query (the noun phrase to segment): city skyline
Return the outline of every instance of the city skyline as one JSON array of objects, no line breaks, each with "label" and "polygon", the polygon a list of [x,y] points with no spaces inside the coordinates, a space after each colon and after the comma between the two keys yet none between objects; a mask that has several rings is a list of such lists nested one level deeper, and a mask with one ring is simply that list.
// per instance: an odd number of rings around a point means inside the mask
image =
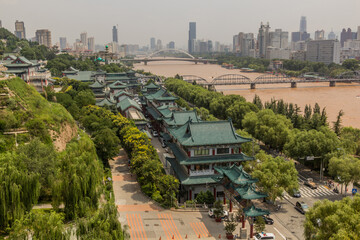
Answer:
[{"label": "city skyline", "polygon": [[[297,3],[282,0],[276,0],[271,2],[261,1],[262,6],[259,10],[259,3],[250,2],[246,4],[234,1],[223,2],[211,1],[205,5],[206,0],[199,0],[194,3],[186,0],[180,4],[176,4],[176,8],[167,8],[164,0],[128,2],[108,0],[103,4],[93,0],[88,1],[82,0],[71,2],[72,9],[68,7],[69,0],[65,0],[62,5],[57,5],[57,12],[66,14],[53,14],[53,1],[37,0],[36,6],[32,3],[22,0],[0,0],[0,4],[5,7],[0,9],[0,14],[3,26],[13,32],[15,20],[24,21],[27,32],[27,38],[34,37],[36,29],[49,29],[52,33],[54,39],[66,36],[69,42],[74,42],[78,37],[79,32],[91,32],[99,44],[105,44],[112,41],[112,26],[119,24],[118,30],[123,33],[119,39],[119,44],[138,44],[147,46],[151,37],[167,42],[174,40],[180,48],[187,47],[189,22],[197,22],[197,38],[230,43],[234,32],[251,32],[256,33],[260,22],[270,22],[271,26],[291,32],[297,31],[299,27],[299,20],[302,15],[307,17],[307,31],[313,35],[316,30],[323,29],[328,33],[333,29],[337,36],[343,28],[350,28],[355,30],[360,23],[356,16],[356,9],[360,9],[360,3],[356,0],[348,0],[346,5],[348,10],[345,14],[340,11],[342,4],[334,0],[319,0],[313,3],[308,0]],[[39,5],[42,6],[42,15],[31,14]],[[117,9],[124,6],[125,3],[127,10],[122,15],[117,14]],[[319,16],[318,11],[324,11],[324,5],[328,14]],[[236,14],[238,9],[242,9],[243,14]],[[77,11],[86,5],[86,11]],[[206,6],[207,12],[198,11]],[[142,21],[128,21],[138,18]],[[87,12],[82,18],[82,12]],[[251,10],[257,14],[250,14]],[[271,7],[274,11],[268,11]],[[308,4],[312,4],[310,9]],[[336,14],[336,18],[332,17]]]}]

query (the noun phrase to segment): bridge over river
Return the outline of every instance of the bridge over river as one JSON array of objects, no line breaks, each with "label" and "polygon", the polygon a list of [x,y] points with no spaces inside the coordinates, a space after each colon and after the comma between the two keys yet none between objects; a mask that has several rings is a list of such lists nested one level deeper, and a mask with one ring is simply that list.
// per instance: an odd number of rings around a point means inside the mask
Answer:
[{"label": "bridge over river", "polygon": [[182,75],[183,80],[187,82],[192,83],[199,85],[208,87],[224,85],[250,85],[250,89],[255,89],[256,85],[263,84],[282,84],[287,83],[291,84],[291,88],[296,88],[298,83],[311,83],[328,82],[330,87],[335,87],[337,83],[351,83],[355,82],[360,83],[360,71],[349,71],[341,74],[335,77],[330,77],[322,76],[318,73],[306,73],[301,76],[296,77],[292,77],[284,74],[265,74],[261,75],[254,79],[250,79],[250,78],[240,74],[227,74],[219,76],[210,81],[198,76],[194,75]]}]

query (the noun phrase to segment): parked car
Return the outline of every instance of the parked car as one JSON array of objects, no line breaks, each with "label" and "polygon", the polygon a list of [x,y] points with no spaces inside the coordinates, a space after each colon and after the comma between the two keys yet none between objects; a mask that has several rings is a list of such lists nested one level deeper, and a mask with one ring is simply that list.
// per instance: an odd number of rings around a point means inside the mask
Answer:
[{"label": "parked car", "polygon": [[153,130],[152,133],[153,136],[155,137],[159,136],[158,132],[155,130]]},{"label": "parked car", "polygon": [[263,233],[257,233],[254,235],[254,239],[257,240],[275,240],[275,235],[272,233],[267,233],[261,232]]},{"label": "parked car", "polygon": [[296,202],[295,209],[299,211],[300,213],[305,214],[309,209],[308,205],[306,203],[302,202]]},{"label": "parked car", "polygon": [[[272,225],[274,222],[275,221],[271,218],[267,216],[262,216],[263,220],[264,218],[265,224]],[[258,217],[254,217],[254,222],[256,222],[257,218]]]},{"label": "parked car", "polygon": [[[210,209],[208,213],[209,217],[214,218],[215,217],[214,213],[214,209]],[[223,211],[221,218],[227,218],[228,216],[228,211],[224,210]]]},{"label": "parked car", "polygon": [[312,189],[317,189],[317,185],[316,184],[313,180],[312,178],[308,178],[305,182],[304,185],[307,186],[308,186]]},{"label": "parked car", "polygon": [[152,129],[152,125],[149,123],[146,124],[149,129]]},{"label": "parked car", "polygon": [[294,189],[293,192],[293,197],[298,198],[302,197],[301,196],[301,194],[299,190]]}]

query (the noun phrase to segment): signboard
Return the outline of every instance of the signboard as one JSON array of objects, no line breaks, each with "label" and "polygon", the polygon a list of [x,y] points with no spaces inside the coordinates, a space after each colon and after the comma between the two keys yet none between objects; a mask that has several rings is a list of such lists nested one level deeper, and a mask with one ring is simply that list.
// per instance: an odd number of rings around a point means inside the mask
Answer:
[{"label": "signboard", "polygon": [[352,189],[352,194],[356,194],[357,193],[357,189],[355,188]]},{"label": "signboard", "polygon": [[308,161],[312,161],[316,158],[313,156],[307,156],[306,159]]}]

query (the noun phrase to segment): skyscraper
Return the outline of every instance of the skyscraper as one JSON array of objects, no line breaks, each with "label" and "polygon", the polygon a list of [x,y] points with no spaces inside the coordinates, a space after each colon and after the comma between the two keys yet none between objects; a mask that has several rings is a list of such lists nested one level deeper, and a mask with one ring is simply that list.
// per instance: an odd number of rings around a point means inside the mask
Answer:
[{"label": "skyscraper", "polygon": [[300,25],[300,32],[307,32],[307,21],[305,16],[301,16]]},{"label": "skyscraper", "polygon": [[87,32],[84,32],[80,34],[80,39],[81,43],[85,46],[87,46]]},{"label": "skyscraper", "polygon": [[264,25],[261,21],[261,27],[260,25],[258,36],[259,54],[260,58],[265,58],[266,56],[266,50],[269,45],[270,45],[270,40],[269,31],[270,27],[268,22],[267,25]]},{"label": "skyscraper", "polygon": [[52,47],[51,38],[51,32],[47,29],[36,30],[36,40],[40,45],[44,45],[50,48]]},{"label": "skyscraper", "polygon": [[156,48],[156,40],[153,36],[150,40],[150,48],[151,50],[155,50]]},{"label": "skyscraper", "polygon": [[[360,40],[360,26],[358,26],[357,33],[357,40]],[[0,22],[0,24],[1,24],[1,23]]]},{"label": "skyscraper", "polygon": [[65,49],[67,44],[67,40],[66,37],[60,37],[60,50],[64,50]]},{"label": "skyscraper", "polygon": [[175,42],[174,41],[170,41],[168,45],[168,48],[171,49],[175,49]]},{"label": "skyscraper", "polygon": [[2,28],[2,21],[0,19],[0,28]]},{"label": "skyscraper", "polygon": [[112,33],[113,42],[119,43],[118,42],[118,30],[116,26],[113,26]]},{"label": "skyscraper", "polygon": [[15,25],[15,33],[16,37],[18,37],[20,39],[25,39],[26,37],[24,22],[22,21],[20,21],[16,20]]},{"label": "skyscraper", "polygon": [[156,48],[156,50],[161,50],[162,48],[162,42],[159,38],[157,41]]},{"label": "skyscraper", "polygon": [[315,40],[325,40],[325,31],[323,30],[317,30],[315,33]]},{"label": "skyscraper", "polygon": [[189,34],[188,47],[188,51],[189,53],[193,53],[194,51],[194,42],[196,38],[196,22],[190,22],[189,25]]},{"label": "skyscraper", "polygon": [[341,47],[344,47],[344,43],[345,41],[353,39],[353,34],[350,28],[347,29],[347,31],[344,27],[341,33],[340,39]]},{"label": "skyscraper", "polygon": [[340,62],[340,44],[338,40],[312,40],[307,43],[306,61],[317,62],[321,62],[327,64],[329,64],[333,62],[339,64]]},{"label": "skyscraper", "polygon": [[328,35],[328,40],[335,40],[336,38],[336,36],[334,32],[333,31],[332,29],[331,31]]},{"label": "skyscraper", "polygon": [[90,37],[86,40],[88,41],[87,43],[87,47],[89,51],[95,51],[95,44],[94,37]]}]

